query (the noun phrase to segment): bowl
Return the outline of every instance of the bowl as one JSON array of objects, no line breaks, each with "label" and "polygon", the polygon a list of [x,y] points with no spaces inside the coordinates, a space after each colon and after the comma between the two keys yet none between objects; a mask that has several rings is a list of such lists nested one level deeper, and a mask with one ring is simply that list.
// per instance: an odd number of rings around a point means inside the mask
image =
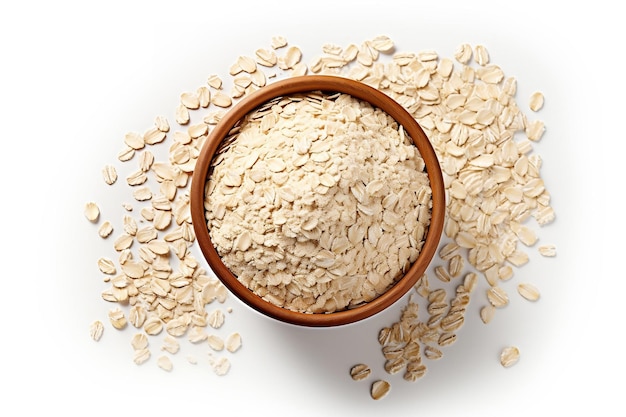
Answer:
[{"label": "bowl", "polygon": [[[410,291],[425,272],[435,253],[441,237],[445,214],[445,195],[441,169],[435,152],[425,133],[408,111],[393,99],[380,91],[364,83],[343,77],[326,75],[304,75],[274,82],[253,92],[241,100],[226,113],[210,132],[199,153],[193,175],[190,193],[190,207],[194,231],[200,248],[211,269],[232,294],[248,306],[265,316],[294,325],[312,327],[328,327],[350,324],[370,317],[388,308]],[[313,93],[314,92],[329,92],[346,94],[366,102],[385,112],[400,125],[412,140],[422,157],[432,192],[432,202],[430,222],[418,256],[390,288],[375,298],[355,307],[331,312],[302,312],[280,306],[275,303],[267,301],[244,285],[223,262],[212,240],[206,217],[205,198],[207,180],[211,174],[213,160],[224,146],[224,142],[245,116],[271,100],[295,94]]]}]

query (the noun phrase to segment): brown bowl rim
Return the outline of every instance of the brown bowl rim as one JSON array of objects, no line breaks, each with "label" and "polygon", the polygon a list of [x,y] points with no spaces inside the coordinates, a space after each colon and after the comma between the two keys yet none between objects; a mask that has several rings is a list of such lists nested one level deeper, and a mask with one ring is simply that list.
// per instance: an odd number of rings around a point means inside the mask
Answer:
[{"label": "brown bowl rim", "polygon": [[[405,295],[416,284],[428,267],[438,247],[443,228],[445,213],[445,194],[442,173],[434,148],[419,124],[407,110],[383,92],[364,83],[340,76],[326,75],[303,75],[273,82],[248,95],[235,104],[212,129],[202,146],[193,172],[190,193],[190,208],[194,232],[202,253],[219,280],[239,299],[257,312],[283,322],[307,327],[329,327],[353,323],[375,315],[393,304]],[[204,204],[205,185],[210,163],[222,140],[243,116],[270,100],[278,97],[313,91],[323,91],[345,93],[365,101],[383,110],[402,125],[417,147],[425,162],[432,192],[431,221],[424,244],[418,258],[404,275],[386,292],[368,303],[351,309],[330,313],[302,313],[283,308],[264,300],[241,283],[224,264],[212,243],[206,222]]]}]

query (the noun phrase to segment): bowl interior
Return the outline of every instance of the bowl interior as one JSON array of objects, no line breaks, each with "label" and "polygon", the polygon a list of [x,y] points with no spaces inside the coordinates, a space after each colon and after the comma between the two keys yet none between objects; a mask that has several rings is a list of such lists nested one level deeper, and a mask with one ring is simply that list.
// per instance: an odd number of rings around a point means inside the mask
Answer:
[{"label": "bowl interior", "polygon": [[[422,129],[412,116],[399,104],[382,92],[363,83],[342,77],[317,75],[307,75],[274,82],[256,91],[244,98],[228,111],[210,133],[202,148],[195,167],[191,188],[190,200],[192,221],[197,240],[203,254],[215,274],[232,293],[247,305],[265,315],[281,321],[297,325],[316,327],[324,327],[348,324],[367,318],[383,310],[394,303],[410,290],[425,272],[438,246],[443,228],[445,211],[445,199],[443,179],[439,163],[434,149]],[[239,281],[222,261],[211,240],[205,217],[205,184],[210,171],[210,165],[223,140],[245,115],[274,98],[299,93],[304,93],[318,91],[345,93],[367,102],[384,111],[401,125],[417,147],[425,163],[432,193],[431,220],[423,246],[417,259],[400,280],[384,293],[373,300],[355,308],[336,312],[312,314],[298,312],[283,308],[262,299]]]}]

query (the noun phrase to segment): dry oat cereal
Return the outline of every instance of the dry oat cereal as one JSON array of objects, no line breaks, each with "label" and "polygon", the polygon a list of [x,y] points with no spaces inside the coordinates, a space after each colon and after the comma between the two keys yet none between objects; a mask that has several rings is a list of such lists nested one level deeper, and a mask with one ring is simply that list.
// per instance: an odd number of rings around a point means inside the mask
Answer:
[{"label": "dry oat cereal", "polygon": [[110,309],[108,314],[109,318],[111,324],[114,328],[119,330],[125,328],[127,324],[127,320],[124,313],[121,309],[116,307],[117,308]]},{"label": "dry oat cereal", "polygon": [[224,357],[220,357],[216,359],[210,357],[210,363],[213,370],[217,375],[222,376],[228,373],[229,369],[230,371],[231,364],[228,358]]},{"label": "dry oat cereal", "polygon": [[371,386],[371,391],[370,389],[371,397],[375,400],[379,400],[385,397],[389,393],[391,386],[389,382],[385,380],[378,380],[373,382]]},{"label": "dry oat cereal", "polygon": [[98,206],[95,202],[87,202],[84,209],[84,214],[87,219],[92,222],[97,222],[98,219],[100,215],[100,210]]},{"label": "dry oat cereal", "polygon": [[140,350],[145,349],[147,348],[149,343],[146,334],[142,333],[137,333],[135,334],[134,334],[131,340],[131,344],[134,350]]},{"label": "dry oat cereal", "polygon": [[540,298],[540,294],[538,289],[533,284],[527,283],[520,283],[517,287],[518,292],[521,296],[530,301],[536,301]]},{"label": "dry oat cereal", "polygon": [[367,378],[371,373],[371,370],[368,365],[364,364],[357,364],[350,368],[350,374],[352,379],[356,381],[362,380]]},{"label": "dry oat cereal", "polygon": [[134,351],[133,356],[133,360],[135,364],[140,365],[148,361],[151,356],[151,351],[147,348],[142,348],[144,349],[139,349]]},{"label": "dry oat cereal", "polygon": [[90,326],[90,334],[91,338],[95,341],[99,341],[101,338],[103,334],[104,330],[104,326],[102,322],[98,320],[95,320]]},{"label": "dry oat cereal", "polygon": [[103,222],[98,231],[99,236],[103,238],[107,238],[113,231],[113,227],[111,223],[108,221],[104,221],[106,222]]},{"label": "dry oat cereal", "polygon": [[236,137],[227,139],[228,146],[215,160],[206,187],[206,217],[212,240],[222,260],[244,285],[267,301],[295,311],[310,313],[332,312],[354,307],[372,300],[386,291],[419,255],[430,221],[432,194],[421,156],[401,127],[383,112],[362,101],[344,94],[331,95],[310,94],[276,99],[247,117],[241,124]]},{"label": "dry oat cereal", "polygon": [[215,351],[220,351],[224,349],[225,343],[223,339],[219,336],[214,334],[212,334],[207,337],[208,344],[211,349]]},{"label": "dry oat cereal", "polygon": [[[237,346],[236,338],[228,338],[221,328],[225,315],[205,310],[211,303],[225,303],[228,292],[193,255],[194,236],[190,217],[188,188],[200,148],[212,128],[232,104],[277,77],[280,69],[286,77],[310,73],[340,75],[361,81],[391,96],[414,116],[432,142],[442,167],[446,189],[446,221],[434,281],[425,273],[415,287],[396,322],[384,327],[378,334],[385,372],[402,372],[406,382],[423,378],[427,371],[424,359],[442,359],[445,349],[462,336],[462,325],[473,318],[467,311],[471,299],[482,296],[478,317],[487,324],[508,301],[505,285],[515,285],[526,298],[537,299],[540,293],[526,284],[510,283],[529,260],[527,252],[540,239],[536,229],[550,224],[556,216],[540,172],[543,161],[532,147],[545,136],[546,126],[542,120],[532,120],[516,105],[517,79],[495,64],[486,46],[463,43],[448,58],[429,48],[413,51],[397,49],[390,37],[381,35],[354,45],[323,44],[319,55],[312,57],[280,35],[251,53],[243,53],[230,68],[221,69],[233,79],[224,81],[215,72],[207,76],[206,84],[182,93],[173,105],[175,126],[159,115],[152,125],[124,135],[116,160],[130,167],[126,182],[139,209],[139,217],[104,222],[97,231],[101,238],[112,236],[112,252],[97,258],[106,283],[111,284],[100,296],[113,306],[109,319],[114,328],[124,329],[127,320],[151,339],[166,331],[161,350],[173,355],[184,349],[179,340],[206,345],[213,353]],[[368,255],[375,259],[395,245],[374,225],[398,225],[398,219],[379,208],[406,201],[399,191],[385,202],[380,185],[360,160],[349,162],[359,168],[347,169],[336,162],[335,143],[310,137],[281,150],[282,155],[268,155],[253,142],[235,151],[236,169],[224,169],[222,180],[226,188],[240,188],[261,207],[257,219],[235,210],[247,232],[234,231],[233,221],[221,240],[222,250],[234,254],[234,265],[257,253],[253,271],[266,271],[266,275],[245,278],[253,287],[278,304],[311,311],[332,311],[373,298],[390,284],[387,278],[418,254],[421,230],[415,225],[417,232],[387,265],[354,271],[353,265],[365,266]],[[280,134],[297,106],[295,102],[279,102],[257,114],[250,125]],[[353,124],[355,117],[372,111],[343,98],[314,96],[299,102],[310,107],[330,106]],[[301,267],[290,272],[280,259],[278,238],[264,232],[275,224],[289,231],[287,251]],[[326,288],[337,277],[342,277],[342,286],[367,287],[357,297]],[[501,351],[501,366],[510,367],[519,360],[519,349],[509,346]],[[334,168],[316,172],[301,183],[294,172],[335,161]],[[388,381],[376,380],[369,390],[373,399],[383,398],[391,389]],[[230,368],[229,359],[208,357],[214,373],[224,376]],[[98,223],[101,211],[94,202],[84,206],[84,215],[92,223]],[[117,183],[117,169],[108,163],[101,172],[106,185]],[[531,94],[528,109],[537,113],[545,104],[542,92]],[[363,364],[350,368],[351,377],[357,381],[370,375],[370,367]],[[135,350],[133,359],[138,365],[150,360],[148,346]],[[544,257],[556,257],[556,245],[546,243],[535,248]],[[320,226],[336,223],[352,225],[343,236]],[[90,337],[99,341],[105,326],[98,319],[90,327]],[[312,201],[322,203],[324,215],[314,216],[305,203]],[[377,220],[356,222],[345,214],[345,205],[362,220],[380,213]],[[379,158],[389,156],[373,143],[365,145]],[[157,359],[160,368],[173,370],[173,359]],[[166,159],[157,158],[156,146],[165,146]],[[401,150],[391,158],[407,161]],[[121,203],[130,216],[134,205]],[[312,252],[311,242],[319,242],[319,252]],[[204,338],[207,326],[215,331]],[[187,355],[189,364],[197,362],[193,356]],[[220,217],[226,210],[218,204]],[[233,84],[229,93],[223,87]],[[298,244],[298,237],[309,241]]]},{"label": "dry oat cereal", "polygon": [[495,308],[493,305],[489,304],[490,305],[483,306],[480,311],[480,317],[482,321],[486,324],[490,323],[493,318],[495,314]]},{"label": "dry oat cereal", "polygon": [[163,341],[162,350],[170,353],[171,354],[175,354],[179,351],[180,347],[180,344],[177,339],[169,335],[165,337]]},{"label": "dry oat cereal", "polygon": [[541,255],[547,257],[552,257],[556,256],[556,245],[547,244],[539,246],[538,250]]},{"label": "dry oat cereal", "polygon": [[173,368],[173,364],[171,360],[168,356],[160,356],[157,360],[157,365],[163,370],[168,372],[172,370]]},{"label": "dry oat cereal", "polygon": [[499,286],[495,286],[487,290],[487,297],[492,306],[499,308],[505,307],[509,303],[509,298],[506,292],[503,288]]},{"label": "dry oat cereal", "polygon": [[501,352],[500,357],[500,362],[503,367],[507,368],[512,366],[518,362],[520,356],[520,352],[518,348],[514,346],[509,346],[504,348]]},{"label": "dry oat cereal", "polygon": [[230,334],[227,338],[225,342],[226,350],[232,353],[233,353],[240,349],[242,345],[242,340],[241,335],[237,332]]},{"label": "dry oat cereal", "polygon": [[535,92],[531,95],[530,100],[529,106],[532,111],[538,111],[543,107],[544,101],[544,97],[542,93],[538,91],[536,92]]},{"label": "dry oat cereal", "polygon": [[103,168],[102,172],[103,178],[106,184],[111,185],[115,183],[118,177],[117,174],[116,168],[112,165],[107,165]]}]

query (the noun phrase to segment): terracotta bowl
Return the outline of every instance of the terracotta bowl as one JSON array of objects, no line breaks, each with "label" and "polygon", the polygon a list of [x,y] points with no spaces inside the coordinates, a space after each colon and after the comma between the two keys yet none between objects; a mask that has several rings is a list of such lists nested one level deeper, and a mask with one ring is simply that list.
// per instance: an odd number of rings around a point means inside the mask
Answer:
[{"label": "terracotta bowl", "polygon": [[[209,265],[219,279],[233,294],[250,307],[264,315],[280,321],[300,326],[319,327],[327,327],[343,325],[356,322],[372,316],[389,307],[411,290],[426,270],[436,251],[441,237],[444,222],[445,208],[444,186],[440,166],[434,150],[422,129],[411,115],[399,104],[382,92],[363,83],[342,77],[310,75],[297,77],[274,82],[248,95],[231,108],[211,131],[200,152],[194,171],[190,198],[192,221],[198,244]],[[372,301],[351,309],[329,313],[302,313],[283,308],[264,300],[243,285],[223,263],[211,240],[205,216],[205,186],[213,158],[223,140],[243,117],[265,103],[277,97],[298,93],[306,93],[314,91],[335,92],[344,93],[368,102],[384,111],[402,125],[417,147],[425,163],[432,190],[432,204],[431,221],[423,247],[417,259],[403,276],[387,291]]]}]

